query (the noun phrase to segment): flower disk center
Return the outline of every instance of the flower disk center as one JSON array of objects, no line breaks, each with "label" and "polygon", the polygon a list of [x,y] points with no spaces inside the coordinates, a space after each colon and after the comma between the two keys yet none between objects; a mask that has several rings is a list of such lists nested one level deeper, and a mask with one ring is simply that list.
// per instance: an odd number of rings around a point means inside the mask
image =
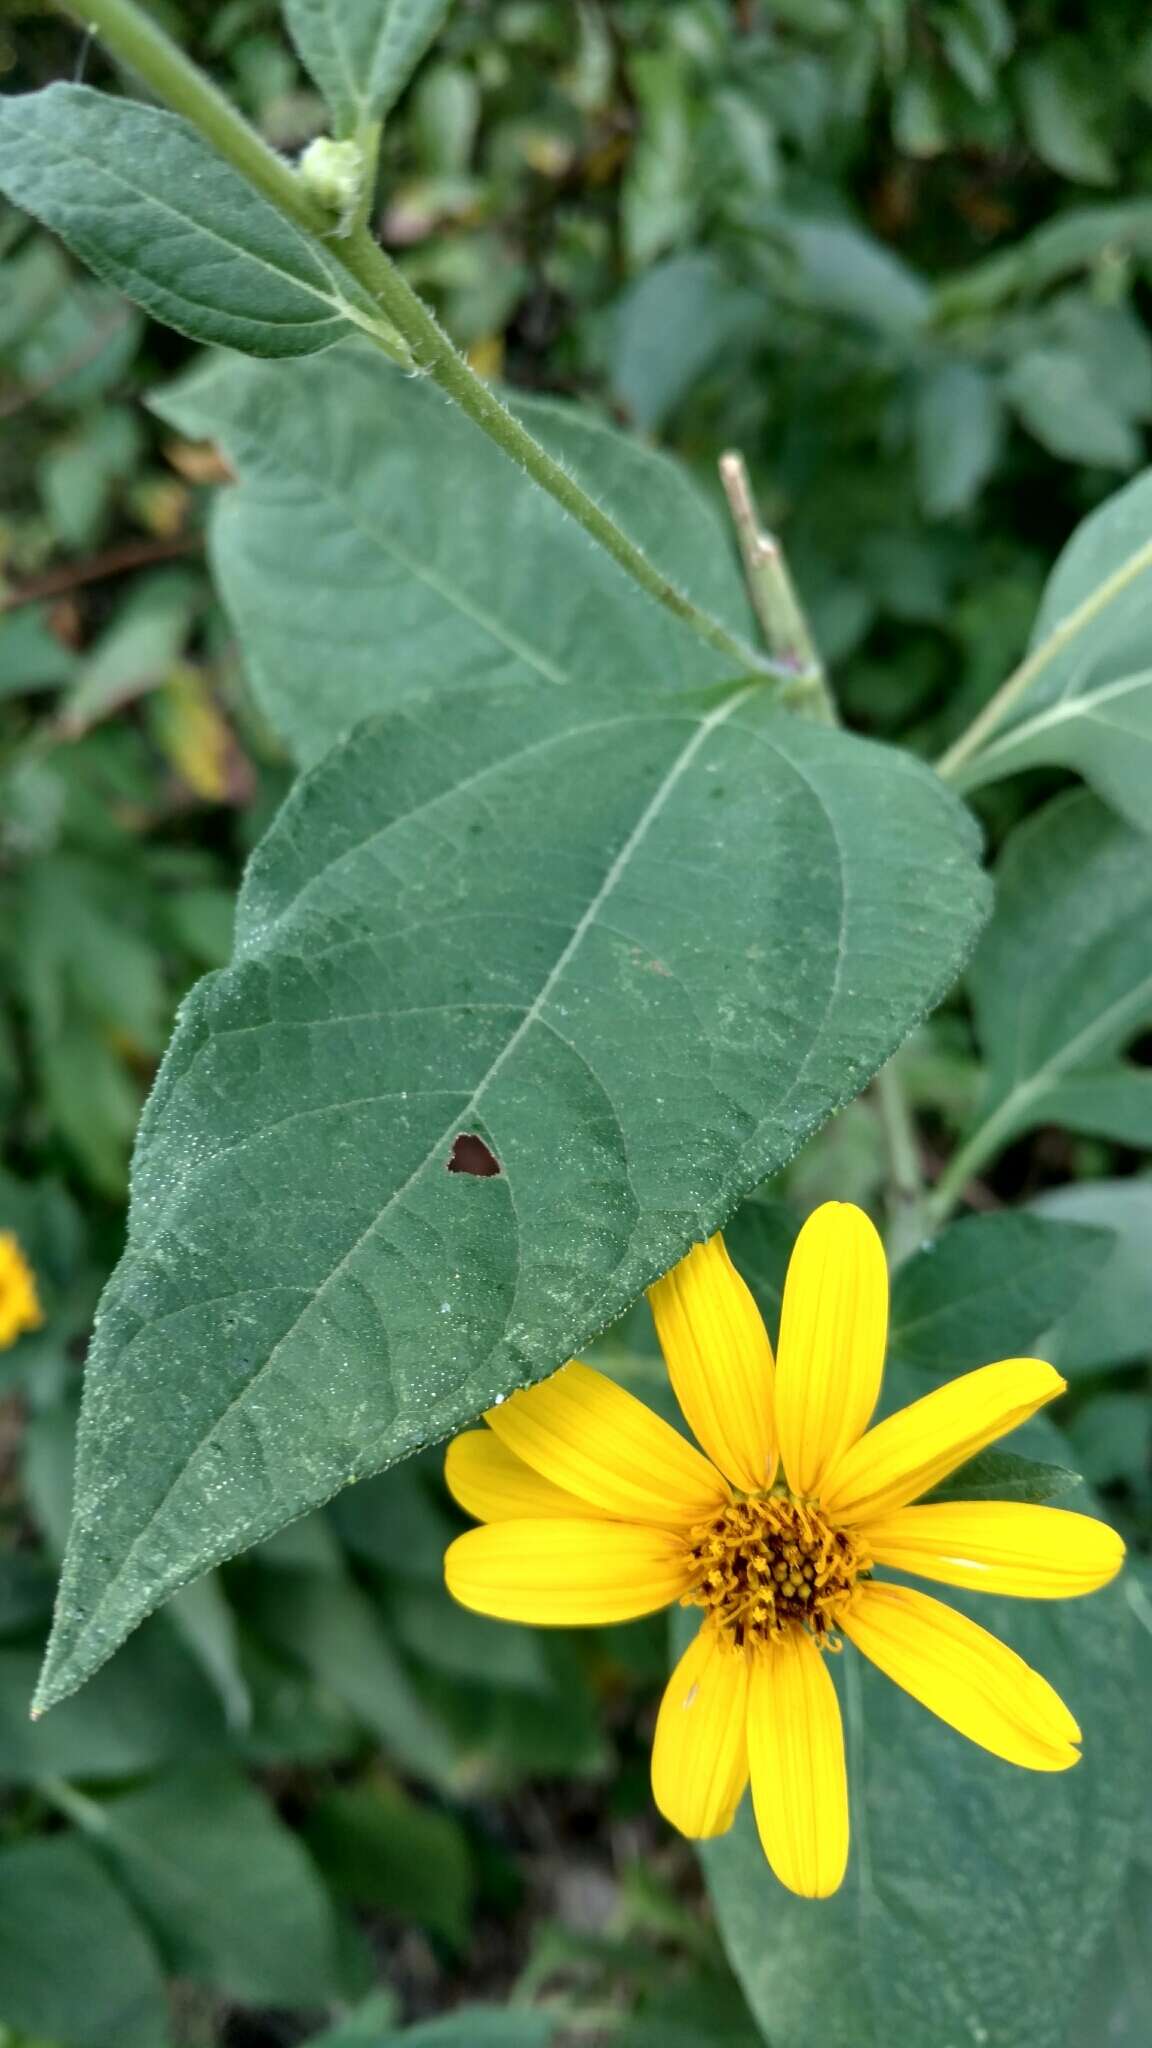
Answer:
[{"label": "flower disk center", "polygon": [[685,1604],[700,1605],[736,1647],[767,1647],[790,1627],[801,1626],[821,1647],[839,1648],[835,1625],[859,1576],[870,1571],[871,1561],[852,1532],[829,1524],[816,1508],[780,1494],[739,1499],[693,1530],[691,1556],[695,1569],[693,1589],[685,1596]]}]

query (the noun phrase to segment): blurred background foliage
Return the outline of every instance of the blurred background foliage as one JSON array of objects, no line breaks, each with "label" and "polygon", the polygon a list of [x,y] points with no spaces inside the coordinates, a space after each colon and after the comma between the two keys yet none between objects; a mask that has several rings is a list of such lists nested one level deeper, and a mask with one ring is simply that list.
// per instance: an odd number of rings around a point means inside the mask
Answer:
[{"label": "blurred background foliage", "polygon": [[[80,1696],[33,1729],[25,1714],[68,1511],[72,1439],[86,1329],[121,1236],[131,1136],[182,992],[228,953],[232,898],[245,855],[287,786],[288,770],[256,710],[201,559],[204,503],[225,472],[215,449],[175,439],[146,399],[191,353],[73,265],[52,239],[9,210],[0,217],[0,1228],[16,1232],[35,1271],[46,1319],[0,1358],[0,2043],[255,2048],[313,2038],[335,2048],[405,2039],[437,2048],[601,2040],[637,2048],[756,2042],[701,1905],[693,1859],[653,1818],[645,1756],[666,1651],[659,1623],[571,1638],[490,1625],[450,1604],[439,1561],[456,1522],[431,1457],[367,1485],[176,1599]],[[1022,649],[1050,560],[1078,519],[1144,463],[1152,403],[1152,27],[1143,6],[985,0],[461,0],[386,133],[375,216],[380,234],[483,374],[585,403],[679,453],[711,493],[722,447],[744,450],[768,520],[783,535],[847,720],[934,753],[967,723]],[[1128,1230],[1106,1361],[1081,1354],[1069,1422],[1078,1464],[1138,1541],[1150,1535],[1147,1255],[1132,1232],[1135,1149],[1047,1127],[1012,1146],[976,1196],[984,1206],[1039,1197],[1053,1214]],[[294,153],[322,127],[322,113],[266,0],[155,8],[281,148]],[[979,1071],[966,1016],[952,1006],[902,1056],[932,1172],[971,1106]],[[879,1117],[869,1097],[838,1118],[789,1171],[784,1191],[800,1211],[828,1194],[875,1203],[884,1171]],[[0,84],[21,91],[63,76],[112,81],[102,54],[41,8],[0,4]],[[979,806],[993,839],[1062,780],[1045,770],[985,791]]]}]

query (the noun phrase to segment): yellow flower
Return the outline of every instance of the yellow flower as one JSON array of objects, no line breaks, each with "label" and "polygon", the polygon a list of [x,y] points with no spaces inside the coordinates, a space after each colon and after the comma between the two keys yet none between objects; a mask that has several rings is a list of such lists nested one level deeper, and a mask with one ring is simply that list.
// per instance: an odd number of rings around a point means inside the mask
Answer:
[{"label": "yellow flower", "polygon": [[24,1332],[40,1327],[44,1320],[33,1273],[24,1256],[15,1233],[0,1230],[0,1350],[11,1347]]},{"label": "yellow flower", "polygon": [[576,1361],[488,1412],[488,1428],[465,1433],[449,1446],[445,1476],[457,1502],[484,1524],[453,1542],[444,1561],[448,1588],[463,1605],[492,1616],[529,1624],[598,1625],[645,1615],[675,1600],[704,1609],[704,1623],[670,1678],[659,1712],[651,1767],[656,1803],[684,1835],[706,1839],[729,1829],[749,1778],[763,1849],[782,1883],[806,1897],[829,1896],[843,1881],[850,1831],[843,1739],[837,1696],[822,1652],[840,1648],[843,1636],[938,1717],[999,1757],[1037,1771],[1061,1771],[1079,1760],[1080,1728],[1048,1682],[994,1636],[932,1596],[872,1575],[882,1565],[954,1586],[1044,1599],[1088,1593],[1114,1577],[1124,1546],[1107,1524],[1073,1512],[1013,1502],[909,1504],[1064,1389],[1060,1375],[1039,1359],[1008,1359],[968,1373],[869,1428],[881,1386],[889,1288],[883,1249],[869,1218],[851,1204],[828,1203],[807,1220],[788,1267],[776,1364],[762,1320],[719,1235],[692,1250],[649,1294],[674,1391],[704,1454],[610,1379]]}]

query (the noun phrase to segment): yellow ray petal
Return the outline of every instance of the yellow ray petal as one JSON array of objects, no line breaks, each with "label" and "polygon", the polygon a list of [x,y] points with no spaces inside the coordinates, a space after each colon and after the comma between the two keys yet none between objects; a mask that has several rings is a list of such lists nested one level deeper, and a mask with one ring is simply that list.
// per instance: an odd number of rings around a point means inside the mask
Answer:
[{"label": "yellow ray petal", "polygon": [[724,1644],[717,1631],[705,1624],[678,1662],[665,1689],[657,1722],[652,1758],[652,1782],[655,1801],[662,1814],[685,1836],[700,1840],[725,1833],[731,1825],[748,1779],[746,1716],[749,1665],[744,1653]]},{"label": "yellow ray petal", "polygon": [[957,1378],[881,1422],[848,1450],[829,1474],[821,1497],[827,1512],[863,1528],[916,1498],[992,1441],[1016,1427],[1064,1389],[1066,1384],[1048,1363],[1033,1359],[1010,1359],[986,1366]]},{"label": "yellow ray petal", "polygon": [[638,1522],[683,1526],[705,1518],[728,1498],[728,1489],[714,1468],[680,1434],[613,1381],[579,1362],[571,1362],[542,1384],[517,1393],[485,1415],[490,1426],[511,1452],[556,1485],[604,1512]]},{"label": "yellow ray petal", "polygon": [[1113,1578],[1123,1562],[1125,1550],[1121,1537],[1104,1522],[1082,1514],[1046,1506],[1012,1502],[972,1501],[906,1507],[868,1525],[868,1547],[876,1562],[951,1585],[1028,1598],[1064,1598],[1090,1593]]},{"label": "yellow ray petal", "polygon": [[588,1517],[591,1511],[588,1503],[552,1484],[516,1457],[488,1428],[461,1433],[447,1448],[444,1477],[451,1493],[463,1510],[484,1522],[559,1516]]},{"label": "yellow ray petal", "polygon": [[824,1658],[809,1637],[791,1629],[770,1652],[753,1660],[748,1701],[748,1746],[755,1814],[765,1854],[780,1881],[797,1894],[813,1898],[829,1896],[839,1888],[846,1866],[849,1841],[849,1816],[842,1724],[835,1689]]},{"label": "yellow ray petal", "polygon": [[776,1407],[780,1454],[790,1486],[802,1496],[819,1493],[825,1474],[868,1425],[880,1390],[887,1330],[888,1280],[883,1248],[875,1228],[863,1211],[849,1203],[826,1203],[809,1217],[798,1238],[788,1267],[783,1300],[776,1375]]},{"label": "yellow ray petal", "polygon": [[596,1519],[553,1519],[494,1522],[467,1532],[450,1545],[445,1557],[445,1578],[449,1591],[462,1605],[496,1618],[547,1626],[583,1626],[613,1623],[654,1612],[684,1592],[690,1576],[684,1539],[667,1530]]},{"label": "yellow ray petal", "polygon": [[843,1631],[885,1674],[962,1735],[1009,1762],[1038,1771],[1061,1771],[1079,1762],[1080,1729],[1050,1684],[996,1637],[940,1601],[914,1589],[874,1582],[861,1586],[854,1605],[842,1621]]},{"label": "yellow ray petal", "polygon": [[772,1487],[776,1466],[772,1399],[773,1359],[767,1331],[749,1289],[732,1264],[720,1234],[697,1246],[648,1292],[662,1350],[680,1407],[702,1448],[733,1484],[750,1493]]}]

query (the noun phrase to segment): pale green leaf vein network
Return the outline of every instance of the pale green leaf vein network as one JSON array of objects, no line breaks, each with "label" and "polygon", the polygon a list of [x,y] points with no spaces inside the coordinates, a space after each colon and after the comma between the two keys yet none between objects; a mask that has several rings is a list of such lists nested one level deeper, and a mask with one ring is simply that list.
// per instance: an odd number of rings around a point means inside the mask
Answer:
[{"label": "pale green leaf vein network", "polygon": [[[404,1183],[394,1191],[369,1224],[309,1297],[308,1308],[323,1297],[377,1230],[386,1215],[404,1198],[457,1125],[476,1113],[485,1092],[531,1028],[597,918],[600,908],[611,897],[629,864],[707,739],[758,692],[756,683],[739,690],[698,723],[697,728],[663,778],[613,862],[517,1028],[489,1066],[458,1116],[454,1117]],[[119,1568],[87,1617],[84,1635],[91,1633],[120,1580],[194,1461],[206,1448],[232,1413],[246,1404],[252,1389],[275,1364],[283,1345],[293,1336],[305,1311],[284,1330],[253,1375],[221,1411],[200,1444],[166,1489],[125,1552]]]}]

